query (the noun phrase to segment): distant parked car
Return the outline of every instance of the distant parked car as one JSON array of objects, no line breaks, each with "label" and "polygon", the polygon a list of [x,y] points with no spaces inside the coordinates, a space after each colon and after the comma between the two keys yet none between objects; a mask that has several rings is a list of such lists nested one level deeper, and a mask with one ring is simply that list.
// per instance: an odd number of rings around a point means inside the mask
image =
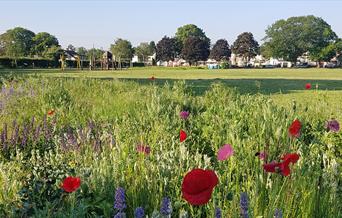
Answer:
[{"label": "distant parked car", "polygon": [[309,68],[310,66],[309,67],[308,63],[300,63],[295,66],[298,68]]},{"label": "distant parked car", "polygon": [[264,68],[268,68],[268,69],[276,67],[274,65],[268,64],[263,64],[262,67]]},{"label": "distant parked car", "polygon": [[336,66],[336,64],[332,63],[328,63],[323,67],[328,68],[335,68]]}]

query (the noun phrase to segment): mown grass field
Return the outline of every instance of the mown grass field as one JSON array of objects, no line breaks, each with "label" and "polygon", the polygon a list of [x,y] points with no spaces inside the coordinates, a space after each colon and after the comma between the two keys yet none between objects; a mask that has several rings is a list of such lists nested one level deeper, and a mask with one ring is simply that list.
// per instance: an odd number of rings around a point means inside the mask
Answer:
[{"label": "mown grass field", "polygon": [[[102,71],[90,72],[47,70],[1,70],[0,117],[0,161],[0,213],[5,217],[120,217],[134,217],[135,208],[142,207],[149,217],[214,217],[218,207],[222,211],[222,217],[279,217],[279,210],[283,217],[342,217],[342,179],[342,132],[327,131],[326,121],[333,119],[342,120],[342,70],[313,69],[259,70],[222,70],[142,68],[122,71],[106,72]],[[202,206],[193,206],[182,197],[182,182],[186,173],[195,168],[214,170],[219,180],[208,202]],[[284,155],[290,153],[300,154],[299,161],[290,165],[291,174],[287,176],[277,173],[266,172],[263,168],[263,163],[279,162]],[[61,183],[68,176],[80,177],[81,185],[75,192],[67,193],[61,187]],[[235,153],[225,161],[218,161],[217,153],[223,144],[231,144]],[[296,118],[302,122],[299,137],[290,137],[289,127]],[[120,200],[115,192],[119,186],[125,190],[124,203],[127,207],[121,210],[114,207]],[[171,201],[172,213],[165,215],[163,200],[166,196]],[[148,155],[136,149],[141,145],[149,146],[151,151]],[[185,141],[179,142],[179,130],[183,130],[189,135]],[[179,113],[184,110],[191,112],[187,120],[180,119]],[[266,152],[267,158],[263,160],[256,156],[256,152]],[[247,194],[247,206],[241,198],[242,192]],[[311,90],[304,90],[307,82],[312,84]],[[149,80],[152,75],[157,80]]]}]

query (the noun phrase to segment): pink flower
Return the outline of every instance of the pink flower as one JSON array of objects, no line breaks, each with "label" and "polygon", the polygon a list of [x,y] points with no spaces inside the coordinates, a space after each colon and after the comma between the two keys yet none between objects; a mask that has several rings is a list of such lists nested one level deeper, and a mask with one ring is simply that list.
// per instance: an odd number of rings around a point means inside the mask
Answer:
[{"label": "pink flower", "polygon": [[217,154],[217,157],[219,161],[222,161],[227,159],[234,154],[234,151],[231,145],[230,144],[226,144],[220,148]]},{"label": "pink flower", "polygon": [[149,155],[151,151],[150,147],[149,146],[141,145],[143,144],[139,145],[136,147],[136,151],[142,153],[146,154],[144,155]]},{"label": "pink flower", "polygon": [[182,119],[185,120],[188,118],[190,113],[187,111],[181,111],[180,114],[179,114]]}]

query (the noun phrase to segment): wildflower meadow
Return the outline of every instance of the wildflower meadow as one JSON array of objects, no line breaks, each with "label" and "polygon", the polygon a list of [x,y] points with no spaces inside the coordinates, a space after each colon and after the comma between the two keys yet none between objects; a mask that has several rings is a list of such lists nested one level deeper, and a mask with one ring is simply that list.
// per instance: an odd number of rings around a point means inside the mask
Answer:
[{"label": "wildflower meadow", "polygon": [[28,77],[9,77],[2,80],[0,98],[0,211],[1,217],[152,217],[250,217],[279,218],[310,217],[331,218],[342,217],[342,169],[342,132],[340,128],[341,114],[324,101],[318,101],[325,91],[313,90],[312,85],[302,82],[303,91],[312,93],[315,98],[309,99],[304,103],[292,102],[287,106],[281,105],[268,96],[259,94],[242,94],[219,83],[213,83],[203,94],[198,95],[183,81],[155,85],[159,78],[152,76],[144,85],[131,81],[78,78],[52,78],[32,76]]}]

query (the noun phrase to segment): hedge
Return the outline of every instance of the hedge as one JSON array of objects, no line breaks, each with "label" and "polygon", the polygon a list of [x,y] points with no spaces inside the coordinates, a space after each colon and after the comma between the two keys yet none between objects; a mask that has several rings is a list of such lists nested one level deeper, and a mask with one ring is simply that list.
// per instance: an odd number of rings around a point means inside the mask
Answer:
[{"label": "hedge", "polygon": [[[29,58],[21,57],[16,59],[8,57],[0,57],[0,68],[53,68],[60,68],[60,64],[58,60],[51,59],[37,58]],[[76,68],[77,66],[77,62],[72,60],[67,60],[65,61],[66,65],[66,68]],[[89,68],[90,61],[82,61],[81,63],[84,69],[85,68]],[[133,67],[141,67],[145,66],[144,63],[133,63]],[[130,63],[124,62],[122,62],[121,65],[124,68],[130,67]],[[101,64],[100,62],[96,62],[96,68],[101,68]],[[118,66],[118,63],[116,63],[116,66]],[[110,67],[112,67],[111,64],[110,62]]]}]

